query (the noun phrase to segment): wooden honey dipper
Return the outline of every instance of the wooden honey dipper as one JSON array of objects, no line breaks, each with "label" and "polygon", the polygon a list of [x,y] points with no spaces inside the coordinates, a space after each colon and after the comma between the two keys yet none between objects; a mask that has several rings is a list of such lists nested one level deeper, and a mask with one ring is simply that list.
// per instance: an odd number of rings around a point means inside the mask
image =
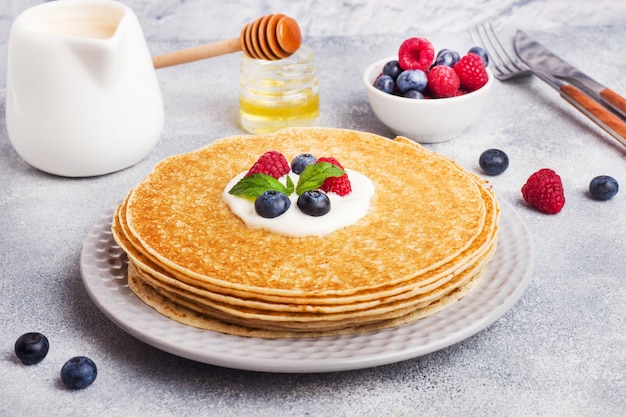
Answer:
[{"label": "wooden honey dipper", "polygon": [[268,60],[278,60],[288,57],[298,50],[302,40],[299,25],[293,18],[280,14],[271,14],[262,17],[244,26],[238,38],[229,39],[171,52],[152,57],[156,69],[241,51],[250,58]]}]

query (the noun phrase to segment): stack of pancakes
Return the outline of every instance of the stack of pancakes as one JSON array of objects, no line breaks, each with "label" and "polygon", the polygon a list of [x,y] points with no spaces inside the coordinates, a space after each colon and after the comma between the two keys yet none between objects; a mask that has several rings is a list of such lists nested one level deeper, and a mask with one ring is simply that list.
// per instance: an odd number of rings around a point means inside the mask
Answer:
[{"label": "stack of pancakes", "polygon": [[[452,161],[401,137],[391,140],[376,135],[348,130],[313,128],[293,128],[262,136],[240,136],[218,140],[203,149],[165,159],[130,193],[116,211],[113,223],[113,237],[129,257],[128,283],[133,292],[146,303],[167,317],[195,327],[237,335],[272,338],[285,337],[312,337],[370,331],[411,322],[432,314],[454,303],[478,285],[496,248],[499,207],[492,190],[477,176],[464,170]],[[375,187],[368,214],[355,224],[322,237],[290,237],[247,227],[222,200],[222,193],[227,183],[238,174],[248,170],[260,155],[270,150],[281,151],[289,160],[301,153],[335,157],[346,167],[360,172],[371,179]]]}]

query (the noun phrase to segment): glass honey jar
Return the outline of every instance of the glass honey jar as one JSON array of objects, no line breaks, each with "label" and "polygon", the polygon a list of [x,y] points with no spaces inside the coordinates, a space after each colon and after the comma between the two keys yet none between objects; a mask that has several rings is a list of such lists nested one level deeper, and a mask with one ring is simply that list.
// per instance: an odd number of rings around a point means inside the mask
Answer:
[{"label": "glass honey jar", "polygon": [[241,60],[239,97],[240,109],[240,122],[243,129],[254,134],[270,133],[286,127],[309,126],[319,117],[319,84],[317,74],[314,50],[303,44],[295,53],[286,58],[274,61],[254,59],[244,55]]}]

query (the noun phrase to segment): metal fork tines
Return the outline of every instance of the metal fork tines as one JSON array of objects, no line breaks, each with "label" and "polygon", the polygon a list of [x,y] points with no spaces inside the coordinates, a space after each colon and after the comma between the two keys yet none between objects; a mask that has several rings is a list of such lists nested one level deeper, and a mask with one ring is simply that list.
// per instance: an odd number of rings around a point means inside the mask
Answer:
[{"label": "metal fork tines", "polygon": [[531,75],[532,71],[518,58],[516,54],[510,55],[502,44],[490,21],[476,26],[469,30],[473,41],[486,49],[489,55],[494,76],[498,79],[503,81],[524,76]]}]

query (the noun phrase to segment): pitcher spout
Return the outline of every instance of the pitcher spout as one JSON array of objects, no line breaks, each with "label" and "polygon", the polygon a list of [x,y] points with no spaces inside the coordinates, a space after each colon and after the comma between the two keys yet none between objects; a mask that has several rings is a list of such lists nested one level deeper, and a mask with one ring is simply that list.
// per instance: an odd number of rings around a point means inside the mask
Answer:
[{"label": "pitcher spout", "polygon": [[67,37],[67,47],[73,54],[76,61],[80,62],[92,79],[94,83],[102,88],[110,88],[119,80],[121,68],[124,64],[122,56],[125,45],[124,22],[127,9],[117,2],[104,1],[95,4],[76,2],[75,7],[65,9],[65,14],[59,17],[52,30],[56,30],[58,34]]}]

